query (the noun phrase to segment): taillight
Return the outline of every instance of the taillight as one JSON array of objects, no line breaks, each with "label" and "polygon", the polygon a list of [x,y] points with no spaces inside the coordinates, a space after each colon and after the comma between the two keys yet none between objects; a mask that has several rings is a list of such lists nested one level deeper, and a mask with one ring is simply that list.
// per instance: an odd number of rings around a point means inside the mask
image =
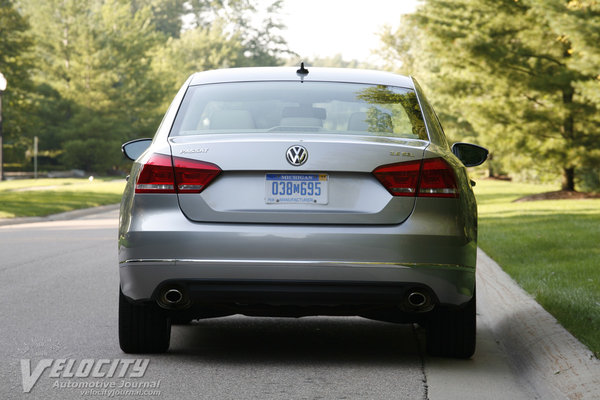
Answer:
[{"label": "taillight", "polygon": [[143,166],[136,183],[135,192],[138,193],[175,193],[174,182],[174,173],[171,158],[170,156],[159,154],[152,154],[147,162]]},{"label": "taillight", "polygon": [[397,196],[439,197],[454,198],[458,197],[458,190],[455,175],[451,166],[447,162],[440,158],[420,160],[387,165],[378,168],[373,171],[374,175],[392,195]]},{"label": "taillight", "polygon": [[416,193],[421,165],[421,161],[411,161],[402,163],[386,165],[380,167],[374,170],[373,173],[376,177],[393,196],[407,196],[414,197]]},{"label": "taillight", "polygon": [[175,157],[159,154],[153,154],[143,166],[136,183],[135,193],[199,193],[213,180],[218,176],[221,171],[219,167],[213,164],[189,159]]},{"label": "taillight", "polygon": [[446,161],[441,158],[436,158],[432,159],[425,159],[423,163],[418,197],[433,197],[458,198],[458,189],[455,174],[453,169]]},{"label": "taillight", "polygon": [[175,173],[175,178],[178,193],[200,193],[211,182],[219,175],[221,171],[219,167],[214,164],[183,158],[174,157],[173,161]]}]

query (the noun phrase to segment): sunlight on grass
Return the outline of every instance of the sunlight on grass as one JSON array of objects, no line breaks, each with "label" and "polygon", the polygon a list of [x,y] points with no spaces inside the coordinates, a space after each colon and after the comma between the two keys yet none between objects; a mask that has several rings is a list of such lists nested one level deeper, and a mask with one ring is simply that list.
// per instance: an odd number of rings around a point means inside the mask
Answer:
[{"label": "sunlight on grass", "polygon": [[126,182],[121,179],[107,178],[105,179],[95,179],[91,181],[87,179],[47,179],[6,181],[0,182],[0,218],[8,218],[32,216],[44,216],[76,209],[93,207],[103,205],[119,203]]},{"label": "sunlight on grass", "polygon": [[515,199],[531,194],[554,190],[552,187],[483,180],[478,182],[475,189],[479,205],[479,245],[509,274],[566,328],[591,349],[596,355],[600,355],[600,245],[600,199],[586,200],[556,200],[513,203]]},{"label": "sunlight on grass", "polygon": [[70,185],[91,187],[96,186],[100,183],[104,183],[113,181],[116,182],[122,182],[122,180],[115,180],[115,178],[95,178],[91,181],[87,178],[59,178],[55,179],[45,178],[43,179],[28,179],[4,181],[0,182],[0,192],[13,190],[17,190],[25,188],[29,188],[57,186],[66,186]]}]

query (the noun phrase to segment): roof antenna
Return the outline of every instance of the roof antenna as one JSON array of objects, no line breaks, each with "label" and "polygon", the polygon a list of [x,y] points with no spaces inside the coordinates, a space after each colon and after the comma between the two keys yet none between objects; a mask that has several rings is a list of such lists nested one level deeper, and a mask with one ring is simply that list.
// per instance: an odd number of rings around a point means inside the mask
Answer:
[{"label": "roof antenna", "polygon": [[305,62],[301,62],[301,64],[300,69],[299,69],[296,71],[297,75],[301,78],[301,82],[303,82],[304,79],[309,73],[308,69],[305,68],[304,63]]}]

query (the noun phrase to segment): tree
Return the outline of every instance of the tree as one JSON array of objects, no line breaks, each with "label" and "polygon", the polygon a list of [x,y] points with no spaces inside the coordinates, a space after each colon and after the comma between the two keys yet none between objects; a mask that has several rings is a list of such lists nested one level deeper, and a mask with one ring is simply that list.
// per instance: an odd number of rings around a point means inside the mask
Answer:
[{"label": "tree", "polygon": [[248,0],[192,0],[188,3],[191,12],[194,16],[192,27],[196,28],[201,27],[205,29],[216,23],[220,26],[226,37],[230,38],[234,37],[241,43],[243,50],[243,57],[239,57],[240,66],[268,66],[281,65],[281,56],[295,54],[289,50],[285,40],[279,33],[286,27],[276,16],[281,9],[283,0],[272,0],[268,2],[259,2]]},{"label": "tree", "polygon": [[278,0],[271,4],[262,22],[256,23],[254,3],[247,0],[44,0],[20,0],[20,8],[37,23],[31,28],[35,39],[35,54],[38,65],[34,78],[37,89],[28,92],[29,101],[36,107],[32,120],[39,122],[36,132],[46,149],[62,153],[61,162],[67,167],[106,172],[121,164],[120,144],[129,139],[152,135],[175,92],[190,73],[205,69],[257,65],[274,65],[280,62],[278,56],[286,51],[285,42],[277,33],[282,27],[273,16],[280,6]]},{"label": "tree", "polygon": [[312,66],[318,67],[341,68],[353,68],[372,69],[376,69],[377,67],[368,63],[363,62],[356,60],[344,60],[342,54],[339,53],[332,56],[326,57],[322,57],[306,58],[296,55],[290,58],[286,61],[286,65],[291,66],[296,66],[300,65],[300,62],[304,62],[307,67]]},{"label": "tree", "polygon": [[19,14],[11,0],[0,0],[0,71],[5,77],[8,83],[7,88],[3,95],[3,108],[2,112],[3,120],[3,147],[4,163],[12,161],[21,161],[19,155],[9,149],[14,148],[22,149],[27,147],[28,141],[22,135],[30,130],[32,126],[32,103],[27,95],[32,89],[31,73],[33,68],[33,58],[31,53],[33,42],[28,20]]},{"label": "tree", "polygon": [[283,0],[277,0],[265,7],[265,18],[256,25],[251,22],[257,11],[256,7],[250,4],[244,12],[240,14],[238,18],[233,20],[244,47],[244,62],[243,66],[274,66],[282,64],[281,57],[296,54],[288,49],[287,43],[280,33],[286,26],[274,16],[280,12]]},{"label": "tree", "polygon": [[[599,6],[593,2],[552,0],[461,0],[450,2],[442,0],[426,0],[414,15],[406,18],[411,28],[384,36],[388,48],[397,49],[396,54],[412,68],[426,71],[431,97],[441,99],[443,106],[437,109],[450,110],[453,134],[458,136],[456,128],[460,126],[480,138],[494,149],[495,158],[501,158],[505,167],[514,171],[524,168],[554,171],[563,175],[562,190],[574,190],[576,173],[585,165],[599,162],[598,145],[600,138],[598,111],[599,101],[591,94],[598,89],[597,72],[599,68],[598,28]],[[515,154],[526,154],[527,158],[515,157]],[[584,26],[583,33],[577,29]]]},{"label": "tree", "polygon": [[[57,141],[53,144],[64,151],[63,161],[67,167],[106,172],[121,162],[119,145],[130,138],[152,135],[160,117],[155,110],[163,97],[162,86],[154,84],[159,81],[154,75],[151,66],[151,51],[161,39],[151,22],[153,17],[150,7],[134,8],[126,0],[98,0],[90,2],[82,2],[75,0],[50,0],[42,4],[30,3],[30,11],[40,23],[36,25],[38,44],[37,48],[43,62],[37,80],[48,84],[63,101],[58,103],[61,119],[48,134]],[[106,144],[110,144],[112,151],[106,151]],[[90,157],[90,151],[98,154]]]},{"label": "tree", "polygon": [[183,28],[183,17],[189,13],[188,4],[187,0],[131,0],[134,12],[149,6],[152,16],[151,21],[156,31],[167,37],[178,38]]},{"label": "tree", "polygon": [[190,28],[183,31],[179,37],[170,37],[163,46],[157,48],[153,58],[153,67],[157,75],[161,76],[170,95],[164,99],[161,108],[166,109],[176,91],[190,74],[200,71],[223,68],[258,66],[272,66],[281,64],[281,56],[289,53],[286,42],[277,32],[285,27],[273,17],[281,6],[281,1],[276,1],[265,8],[265,15],[263,20],[259,22],[253,21],[256,7],[247,0],[195,0],[188,4],[194,17]]},{"label": "tree", "polygon": [[[157,75],[162,76],[170,92],[174,93],[180,87],[190,74],[194,72],[212,69],[234,67],[243,64],[242,59],[244,50],[241,42],[236,35],[227,35],[221,22],[217,21],[209,27],[198,27],[183,32],[180,38],[169,38],[165,45],[157,49],[153,58],[153,66]],[[165,110],[171,100],[172,96],[165,98],[162,106]]]}]

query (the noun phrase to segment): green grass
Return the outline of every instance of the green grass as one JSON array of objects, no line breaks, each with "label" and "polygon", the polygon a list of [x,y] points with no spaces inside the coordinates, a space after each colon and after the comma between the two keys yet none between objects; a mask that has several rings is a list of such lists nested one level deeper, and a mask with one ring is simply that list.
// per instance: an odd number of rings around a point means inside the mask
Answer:
[{"label": "green grass", "polygon": [[112,178],[96,179],[92,181],[85,179],[48,179],[4,181],[0,182],[0,218],[8,218],[34,216],[43,216],[77,209],[93,207],[102,205],[119,203],[126,181]]},{"label": "green grass", "polygon": [[479,180],[475,189],[479,206],[479,246],[492,258],[568,330],[598,356],[600,355],[600,199],[586,200],[550,200],[513,203],[515,199],[530,194],[556,190],[556,187],[483,180]]}]

